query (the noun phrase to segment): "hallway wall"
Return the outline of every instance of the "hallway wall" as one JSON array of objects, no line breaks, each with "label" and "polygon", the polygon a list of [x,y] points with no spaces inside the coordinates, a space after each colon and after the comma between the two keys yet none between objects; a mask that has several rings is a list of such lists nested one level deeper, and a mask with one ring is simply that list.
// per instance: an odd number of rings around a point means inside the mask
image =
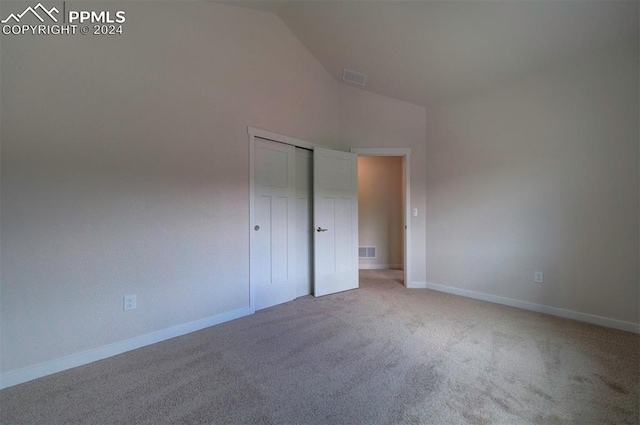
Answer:
[{"label": "hallway wall", "polygon": [[361,269],[373,268],[377,269],[396,268],[403,268],[404,262],[404,210],[403,157],[358,157],[359,215],[359,247],[376,247],[376,258],[359,258],[359,264]]}]

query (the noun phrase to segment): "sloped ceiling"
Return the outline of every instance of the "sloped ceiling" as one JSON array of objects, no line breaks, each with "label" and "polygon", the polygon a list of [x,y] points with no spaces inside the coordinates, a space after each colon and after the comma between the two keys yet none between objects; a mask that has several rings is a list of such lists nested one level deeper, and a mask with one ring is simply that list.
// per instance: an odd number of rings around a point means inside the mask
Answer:
[{"label": "sloped ceiling", "polygon": [[470,93],[526,73],[530,73],[590,52],[611,48],[624,42],[637,43],[639,35],[639,2],[609,1],[480,0],[472,1],[249,1],[235,0],[227,3],[276,13],[337,81],[341,79],[343,69],[348,68],[368,75],[366,90],[423,106]]}]

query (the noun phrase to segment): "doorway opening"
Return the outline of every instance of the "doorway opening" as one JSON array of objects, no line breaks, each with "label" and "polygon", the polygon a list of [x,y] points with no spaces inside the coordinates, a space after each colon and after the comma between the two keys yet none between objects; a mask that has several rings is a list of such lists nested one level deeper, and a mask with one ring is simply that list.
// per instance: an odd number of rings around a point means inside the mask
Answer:
[{"label": "doorway opening", "polygon": [[410,283],[410,261],[411,257],[410,240],[410,183],[409,179],[410,149],[402,148],[380,148],[374,149],[354,148],[350,150],[358,154],[359,206],[359,270],[374,269],[402,270],[402,274],[394,273],[393,276],[402,276],[401,280],[406,288]]},{"label": "doorway opening", "polygon": [[[359,270],[402,270],[404,266],[404,248],[403,183],[403,157],[385,157],[381,156],[371,157],[358,157],[358,184]],[[404,284],[403,277],[399,282]]]}]

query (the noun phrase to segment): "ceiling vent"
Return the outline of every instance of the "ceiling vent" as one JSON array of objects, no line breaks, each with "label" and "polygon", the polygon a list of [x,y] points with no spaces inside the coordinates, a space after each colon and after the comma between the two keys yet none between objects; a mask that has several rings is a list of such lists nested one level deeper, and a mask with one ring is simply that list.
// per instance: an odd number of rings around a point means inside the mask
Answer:
[{"label": "ceiling vent", "polygon": [[364,74],[353,71],[345,68],[343,72],[343,80],[357,85],[364,86],[366,81],[367,76]]}]

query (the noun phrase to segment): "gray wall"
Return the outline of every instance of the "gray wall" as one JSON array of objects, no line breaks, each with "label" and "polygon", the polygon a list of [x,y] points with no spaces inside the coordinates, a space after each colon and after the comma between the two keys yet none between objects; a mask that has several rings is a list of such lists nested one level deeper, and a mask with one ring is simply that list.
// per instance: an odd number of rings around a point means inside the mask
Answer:
[{"label": "gray wall", "polygon": [[[127,20],[123,36],[3,36],[1,53],[2,229],[1,371],[6,372],[245,307],[249,304],[248,175],[248,125],[331,146],[337,139],[338,85],[275,15],[216,4],[189,2],[128,3],[108,5],[126,11]],[[122,295],[137,293],[138,310],[122,312]]]},{"label": "gray wall", "polygon": [[[434,283],[635,323],[639,322],[638,226],[639,222],[638,40],[579,58],[567,58],[540,72],[490,87],[481,93],[427,110],[426,194],[427,198],[427,281]],[[544,271],[545,282],[541,285],[533,282],[534,270]]]}]

